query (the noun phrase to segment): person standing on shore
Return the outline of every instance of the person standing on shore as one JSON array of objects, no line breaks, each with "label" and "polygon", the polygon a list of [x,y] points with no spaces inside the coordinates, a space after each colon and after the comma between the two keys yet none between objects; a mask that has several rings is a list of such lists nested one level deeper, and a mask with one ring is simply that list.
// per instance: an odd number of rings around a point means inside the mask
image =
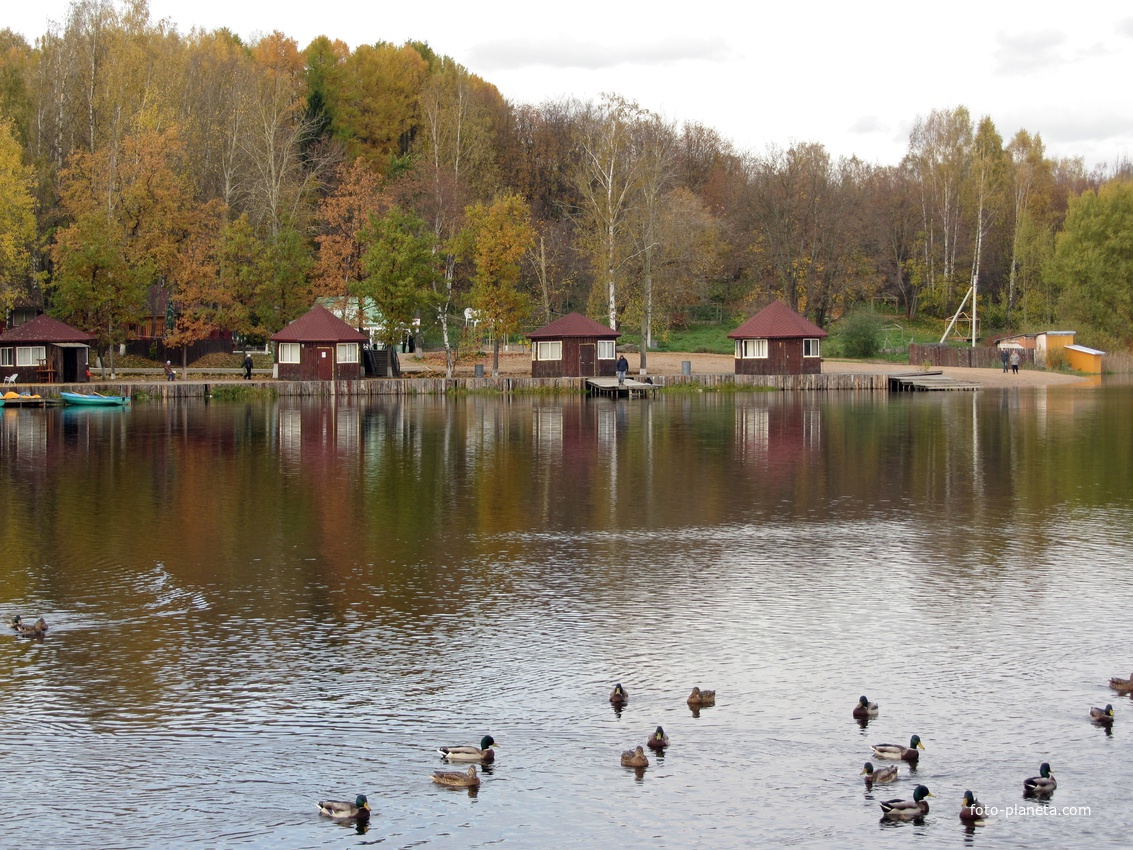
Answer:
[{"label": "person standing on shore", "polygon": [[167,381],[171,381],[175,380],[175,373],[171,365],[171,361],[167,360],[163,368],[165,376]]},{"label": "person standing on shore", "polygon": [[1010,354],[1007,348],[1001,348],[1000,353],[1002,364],[1003,372],[1007,374],[1008,370],[1009,356]]},{"label": "person standing on shore", "polygon": [[623,385],[628,371],[628,361],[622,354],[617,361],[616,366],[616,372],[619,385]]},{"label": "person standing on shore", "polygon": [[1010,363],[1013,374],[1018,374],[1020,361],[1020,357],[1018,351],[1013,351],[1010,356]]},{"label": "person standing on shore", "polygon": [[243,362],[243,368],[245,373],[244,377],[246,381],[251,379],[253,365],[253,360],[251,354],[247,352]]}]

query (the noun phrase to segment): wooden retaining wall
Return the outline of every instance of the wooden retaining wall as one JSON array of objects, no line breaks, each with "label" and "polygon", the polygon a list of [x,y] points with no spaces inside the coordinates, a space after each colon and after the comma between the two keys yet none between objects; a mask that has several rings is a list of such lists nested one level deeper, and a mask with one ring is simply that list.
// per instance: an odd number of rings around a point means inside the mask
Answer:
[{"label": "wooden retaining wall", "polygon": [[[446,395],[454,393],[473,393],[581,395],[586,393],[586,378],[485,377],[481,378],[413,378],[346,380],[338,381],[220,380],[135,382],[97,381],[87,384],[21,385],[20,390],[32,390],[48,398],[58,398],[60,391],[89,392],[166,400],[206,398],[221,386],[265,390],[281,397],[354,397],[428,395]],[[889,391],[888,375],[883,373],[842,373],[768,376],[723,374],[652,376],[658,387],[701,387],[707,390],[722,389],[764,388],[781,391]]]}]

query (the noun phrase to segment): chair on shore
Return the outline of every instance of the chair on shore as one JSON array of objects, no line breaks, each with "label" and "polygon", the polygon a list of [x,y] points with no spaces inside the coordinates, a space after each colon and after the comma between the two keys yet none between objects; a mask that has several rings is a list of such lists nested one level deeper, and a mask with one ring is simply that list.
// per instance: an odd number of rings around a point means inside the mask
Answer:
[{"label": "chair on shore", "polygon": [[3,381],[5,384],[14,385],[18,378],[18,373],[13,373],[3,378]]}]

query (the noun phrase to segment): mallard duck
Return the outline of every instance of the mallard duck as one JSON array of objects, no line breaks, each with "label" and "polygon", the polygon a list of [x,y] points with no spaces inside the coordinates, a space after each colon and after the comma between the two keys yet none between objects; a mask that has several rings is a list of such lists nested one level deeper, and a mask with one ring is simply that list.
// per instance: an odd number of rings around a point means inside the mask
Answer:
[{"label": "mallard duck", "polygon": [[371,814],[366,795],[359,794],[354,802],[331,800],[321,801],[317,803],[320,813],[336,819],[352,819],[360,821],[368,820]]},{"label": "mallard duck", "polygon": [[883,759],[896,760],[904,760],[914,765],[919,759],[918,749],[925,749],[918,735],[913,735],[908,748],[898,745],[888,744],[870,745],[874,752],[875,757]]},{"label": "mallard duck", "polygon": [[1049,763],[1044,762],[1040,766],[1040,775],[1024,779],[1024,796],[1039,797],[1048,797],[1057,789],[1057,782],[1051,771]]},{"label": "mallard duck", "polygon": [[702,690],[698,687],[694,686],[687,700],[689,706],[702,707],[715,706],[715,690]]},{"label": "mallard duck", "polygon": [[895,765],[886,766],[876,770],[871,762],[866,762],[861,773],[864,777],[864,781],[868,784],[887,783],[891,782],[898,778],[899,772],[899,768]]},{"label": "mallard duck", "polygon": [[959,813],[959,818],[963,821],[969,823],[984,820],[987,815],[987,809],[976,799],[971,789],[964,792],[962,806]]},{"label": "mallard duck", "polygon": [[1127,693],[1129,692],[1133,692],[1133,674],[1131,674],[1129,679],[1125,679],[1114,677],[1109,680],[1109,687],[1118,691]]},{"label": "mallard duck", "polygon": [[1091,707],[1090,712],[1090,718],[1095,722],[1104,724],[1113,722],[1114,718],[1114,712],[1111,704],[1107,704],[1105,708]]},{"label": "mallard duck", "polygon": [[481,740],[479,747],[471,746],[442,747],[437,750],[446,760],[460,762],[476,762],[486,764],[494,763],[495,753],[492,747],[497,746],[492,736],[486,735]]},{"label": "mallard duck", "polygon": [[924,798],[934,796],[925,785],[917,785],[913,793],[913,801],[895,799],[881,802],[880,805],[883,811],[883,819],[907,821],[922,818],[929,812],[929,805]]},{"label": "mallard duck", "polygon": [[477,773],[475,765],[469,767],[467,773],[457,772],[434,771],[431,778],[435,783],[450,787],[478,787],[480,783],[480,779]]},{"label": "mallard duck", "polygon": [[619,682],[614,687],[610,695],[609,702],[615,706],[624,706],[628,701],[628,694]]},{"label": "mallard duck", "polygon": [[10,622],[11,627],[18,633],[25,635],[44,635],[48,630],[48,625],[42,617],[38,618],[34,623],[29,625],[22,622],[20,615],[15,615]]},{"label": "mallard duck", "polygon": [[862,695],[859,699],[858,703],[854,706],[852,713],[853,717],[858,719],[875,717],[878,713],[878,703],[870,702],[866,696]]},{"label": "mallard duck", "polygon": [[649,766],[649,760],[645,754],[642,746],[637,746],[635,750],[627,750],[622,752],[620,762],[623,767],[644,768]]},{"label": "mallard duck", "polygon": [[669,746],[669,738],[664,732],[663,728],[659,725],[656,730],[647,740],[647,746],[655,750],[661,750]]}]

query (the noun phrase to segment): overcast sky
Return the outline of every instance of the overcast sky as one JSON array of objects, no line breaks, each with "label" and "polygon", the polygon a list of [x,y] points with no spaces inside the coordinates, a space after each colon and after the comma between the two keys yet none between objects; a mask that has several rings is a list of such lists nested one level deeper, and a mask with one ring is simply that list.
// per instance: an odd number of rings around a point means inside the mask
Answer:
[{"label": "overcast sky", "polygon": [[[755,3],[706,0],[670,6],[657,2],[590,0],[551,4],[513,1],[382,3],[295,0],[224,2],[217,0],[149,0],[153,19],[167,18],[181,31],[226,27],[247,39],[277,29],[296,40],[301,49],[320,33],[350,44],[420,40],[492,83],[512,102],[538,103],[566,96],[588,99],[612,91],[677,122],[696,121],[714,128],[743,152],[819,141],[835,156],[855,155],[872,163],[895,164],[905,154],[911,125],[932,110],[966,106],[975,120],[990,115],[1006,144],[1019,128],[1042,135],[1049,156],[1083,157],[1088,167],[1133,157],[1133,5],[1115,0],[1080,0],[1070,3],[1011,3],[1000,0],[956,0],[950,3],[868,2]],[[0,22],[33,40],[66,16],[67,0],[9,2]]]}]

